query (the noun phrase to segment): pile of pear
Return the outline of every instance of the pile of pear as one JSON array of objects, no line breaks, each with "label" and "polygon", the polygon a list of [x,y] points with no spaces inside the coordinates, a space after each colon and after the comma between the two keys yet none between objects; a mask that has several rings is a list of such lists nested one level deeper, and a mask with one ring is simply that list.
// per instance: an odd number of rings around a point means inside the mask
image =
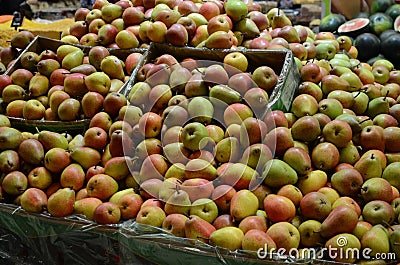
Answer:
[{"label": "pile of pear", "polygon": [[[286,38],[290,43],[301,35],[307,34],[304,30],[312,31],[307,27],[293,27],[292,23],[282,10],[274,8],[266,14],[262,12],[262,7],[258,2],[235,0],[223,1],[219,0],[205,1],[162,0],[150,1],[119,1],[115,3],[110,3],[106,0],[96,0],[91,10],[84,8],[78,9],[75,14],[75,21],[62,35],[62,41],[89,46],[100,45],[116,48],[130,48],[147,47],[150,42],[163,43],[168,43],[175,46],[185,46],[215,48],[227,48],[240,47],[262,49],[281,49],[282,45],[279,40],[271,42],[273,37]],[[286,29],[279,35],[277,30],[286,27],[291,30],[296,28],[295,33],[288,33]]]},{"label": "pile of pear", "polygon": [[84,52],[80,47],[69,44],[62,44],[55,50],[46,49],[40,52],[24,51],[18,60],[21,67],[8,74],[0,75],[0,113],[10,117],[37,121],[41,120],[52,121],[73,121],[92,118],[97,112],[106,111],[113,119],[117,114],[118,106],[126,104],[126,98],[120,91],[141,58],[143,53],[133,52],[122,58],[110,54],[110,50],[102,46],[95,46]]}]

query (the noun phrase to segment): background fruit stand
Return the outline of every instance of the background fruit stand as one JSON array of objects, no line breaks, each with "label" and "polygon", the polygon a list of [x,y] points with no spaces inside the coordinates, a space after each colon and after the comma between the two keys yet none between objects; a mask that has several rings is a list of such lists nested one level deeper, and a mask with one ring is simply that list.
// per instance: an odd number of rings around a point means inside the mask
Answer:
[{"label": "background fruit stand", "polygon": [[[139,3],[127,0],[112,4],[104,0],[96,0],[92,10],[81,8],[76,11],[73,21],[60,21],[57,28],[61,38],[46,38],[41,31],[25,30],[15,33],[0,52],[0,107],[0,225],[2,236],[0,256],[5,262],[43,264],[267,264],[397,264],[399,251],[400,154],[400,85],[396,19],[391,19],[400,8],[393,1],[377,0],[364,20],[348,20],[339,15],[328,15],[315,32],[307,26],[295,25],[281,9],[273,8],[263,15],[260,4],[236,0],[195,3],[191,1]],[[354,255],[310,257],[305,250],[326,248],[366,250],[387,256],[373,262]],[[257,256],[257,250],[264,247],[284,249],[287,255],[274,253],[265,259]],[[296,257],[287,253],[291,249],[297,250]],[[390,24],[379,22],[386,15]]]}]

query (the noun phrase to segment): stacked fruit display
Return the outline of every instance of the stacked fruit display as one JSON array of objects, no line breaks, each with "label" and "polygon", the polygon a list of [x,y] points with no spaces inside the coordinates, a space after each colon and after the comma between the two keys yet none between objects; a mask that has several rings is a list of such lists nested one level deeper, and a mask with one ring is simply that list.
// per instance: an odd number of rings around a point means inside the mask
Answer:
[{"label": "stacked fruit display", "polygon": [[9,74],[5,74],[0,77],[0,88],[2,104],[2,113],[13,118],[22,118],[27,120],[72,121],[91,118],[97,113],[103,110],[112,115],[116,115],[110,109],[114,108],[115,102],[126,98],[119,91],[129,78],[131,73],[142,56],[142,53],[131,50],[126,51],[125,57],[120,58],[113,54],[113,51],[101,46],[94,46],[83,51],[82,47],[70,45],[65,43],[58,43],[58,48],[54,50],[48,49],[37,51],[24,50],[16,63],[21,66]]}]

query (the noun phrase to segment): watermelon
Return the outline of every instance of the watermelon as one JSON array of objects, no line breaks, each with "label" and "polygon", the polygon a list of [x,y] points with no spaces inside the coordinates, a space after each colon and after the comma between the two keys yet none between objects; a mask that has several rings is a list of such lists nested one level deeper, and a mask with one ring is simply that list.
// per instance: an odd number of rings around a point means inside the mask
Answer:
[{"label": "watermelon", "polygon": [[400,32],[400,16],[398,16],[395,20],[395,21],[393,26],[394,30]]},{"label": "watermelon", "polygon": [[345,23],[346,20],[345,20],[344,16],[339,14],[332,13],[322,19],[319,26],[319,31],[322,32],[336,32],[338,28],[341,24]]},{"label": "watermelon", "polygon": [[393,22],[392,18],[384,13],[379,12],[370,16],[369,21],[370,19],[370,31],[375,34],[379,36],[381,33],[385,31],[393,28]]},{"label": "watermelon", "polygon": [[343,23],[338,29],[338,33],[341,35],[345,35],[353,37],[355,37],[361,34],[369,31],[369,27],[370,20],[367,18],[356,18]]},{"label": "watermelon", "polygon": [[400,14],[400,4],[394,4],[385,11],[385,14],[389,16],[393,19],[393,22]]},{"label": "watermelon", "polygon": [[392,0],[374,0],[371,5],[370,10],[370,14],[374,14],[380,12],[385,12],[391,5],[392,7]]}]

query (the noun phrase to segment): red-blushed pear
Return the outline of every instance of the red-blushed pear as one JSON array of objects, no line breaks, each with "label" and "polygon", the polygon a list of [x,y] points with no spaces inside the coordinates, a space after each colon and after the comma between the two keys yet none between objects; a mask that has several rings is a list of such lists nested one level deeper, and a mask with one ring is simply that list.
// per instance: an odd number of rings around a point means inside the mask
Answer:
[{"label": "red-blushed pear", "polygon": [[88,92],[85,82],[86,75],[79,73],[72,73],[68,75],[67,75],[64,80],[64,91],[68,93],[71,97],[81,97],[86,93]]},{"label": "red-blushed pear", "polygon": [[146,203],[148,199],[156,199],[161,202],[162,201],[158,200],[159,192],[161,186],[163,182],[159,179],[150,179],[142,181],[141,180],[138,175],[135,179],[138,182],[140,186],[139,192],[142,197],[142,198],[146,200],[144,204]]},{"label": "red-blushed pear", "polygon": [[106,23],[103,19],[99,18],[94,18],[88,25],[88,32],[97,35],[99,30],[102,26],[106,24]]},{"label": "red-blushed pear", "polygon": [[47,188],[51,185],[53,181],[51,172],[46,169],[45,167],[41,166],[33,169],[29,172],[27,176],[28,180],[28,183],[30,187],[41,189],[43,190]]},{"label": "red-blushed pear", "polygon": [[[239,73],[231,76],[228,81],[228,86],[230,87],[241,94],[241,95],[245,95],[245,93],[253,87],[255,86],[255,84],[252,80],[251,75],[248,73]],[[230,53],[224,57],[224,63],[230,65],[239,69],[246,67],[247,70],[247,58],[245,57],[243,58],[241,53]]]},{"label": "red-blushed pear", "polygon": [[87,183],[86,188],[88,192],[88,196],[91,197],[95,197],[100,199],[101,200],[106,200],[114,194],[118,189],[118,184],[111,176],[104,174],[98,174],[91,177]]},{"label": "red-blushed pear", "polygon": [[172,234],[179,237],[185,237],[185,223],[188,219],[188,217],[182,214],[174,213],[175,214],[171,214],[167,215],[162,224],[162,228]]},{"label": "red-blushed pear", "polygon": [[[265,108],[267,104],[269,99],[269,95],[268,94],[264,89],[256,87],[255,87],[248,89],[244,95],[244,99],[249,106],[256,115],[257,118],[261,118],[265,112]],[[271,126],[267,128],[271,129]]]},{"label": "red-blushed pear", "polygon": [[262,37],[255,37],[249,44],[249,49],[267,49],[269,46],[269,41]]},{"label": "red-blushed pear", "polygon": [[58,190],[59,190],[61,186],[60,186],[59,182],[55,182],[53,183],[47,188],[45,192],[47,196],[48,197],[49,197]]},{"label": "red-blushed pear", "polygon": [[109,131],[110,127],[113,122],[109,114],[103,111],[97,113],[91,118],[90,122],[89,127],[99,127],[106,131],[107,132]]},{"label": "red-blushed pear", "polygon": [[45,111],[45,107],[36,99],[30,99],[24,104],[22,112],[23,118],[24,118],[28,120],[39,120],[43,118],[44,116]]},{"label": "red-blushed pear", "polygon": [[362,210],[360,206],[353,198],[345,196],[341,196],[337,200],[336,199],[332,205],[332,209],[336,208],[343,205],[348,206],[356,211],[359,217],[360,216],[362,212]]},{"label": "red-blushed pear", "polygon": [[288,222],[277,222],[279,223],[272,224],[268,229],[266,233],[268,234],[275,243],[278,249],[282,248],[286,250],[286,252],[290,251],[291,249],[298,248],[300,243],[300,234],[297,228],[293,225]]},{"label": "red-blushed pear", "polygon": [[203,15],[206,20],[208,21],[212,18],[220,14],[220,9],[216,3],[212,2],[205,2],[207,3],[203,3],[199,9],[199,14]]},{"label": "red-blushed pear", "polygon": [[46,209],[47,205],[47,196],[43,190],[36,188],[29,188],[23,192],[20,199],[21,207],[25,210],[29,212],[33,212],[40,213],[42,212]]},{"label": "red-blushed pear", "polygon": [[[35,139],[26,139],[19,145],[18,150],[18,154],[24,161],[33,165],[38,165],[43,161],[44,157],[44,148],[42,144],[37,140]],[[4,168],[2,168],[2,171],[5,172]],[[8,162],[9,165],[13,163]],[[20,163],[15,163],[16,164],[18,165]]]},{"label": "red-blushed pear", "polygon": [[161,116],[155,113],[151,112],[146,112],[139,120],[139,129],[141,133],[144,137],[156,137],[160,134],[162,125],[162,120]]},{"label": "red-blushed pear", "polygon": [[166,39],[167,27],[163,22],[159,21],[155,21],[150,24],[148,29],[147,32],[147,36],[150,40],[151,41],[158,43],[162,43],[165,42]]},{"label": "red-blushed pear", "polygon": [[389,224],[389,225],[393,223],[395,218],[395,213],[393,207],[387,202],[380,200],[373,200],[364,205],[364,206],[362,210],[362,215],[363,219],[373,225],[380,224],[384,225]]},{"label": "red-blushed pear", "polygon": [[327,170],[331,170],[335,168],[335,167],[339,162],[340,157],[339,152],[336,146],[331,143],[327,142],[326,142],[318,144],[315,148],[314,146],[314,148],[311,155],[311,159],[314,166],[317,169],[326,171]]},{"label": "red-blushed pear", "polygon": [[17,152],[13,150],[5,150],[0,153],[0,169],[3,173],[7,173],[18,170],[20,169],[22,162],[21,164],[20,158]]},{"label": "red-blushed pear", "polygon": [[292,202],[296,207],[299,206],[301,201],[303,197],[303,195],[299,189],[295,186],[291,184],[288,184],[281,187],[276,194],[287,198],[291,200]]},{"label": "red-blushed pear", "polygon": [[261,88],[267,91],[269,91],[274,88],[277,82],[278,78],[278,77],[275,72],[271,67],[265,66],[260,66],[255,69],[252,74],[252,78],[255,83]]},{"label": "red-blushed pear", "polygon": [[361,195],[364,201],[367,202],[374,200],[381,200],[385,201],[389,203],[392,201],[393,195],[392,187],[391,185],[386,179],[382,178],[372,178],[367,180],[363,183],[363,184],[361,188]]},{"label": "red-blushed pear", "polygon": [[136,218],[137,215],[141,208],[142,203],[143,205],[143,200],[140,195],[132,193],[130,193],[122,196],[118,201],[117,205],[119,206],[121,213],[121,219],[123,220],[127,220],[132,218]]},{"label": "red-blushed pear", "polygon": [[93,220],[98,223],[101,224],[116,224],[120,221],[121,217],[121,212],[119,207],[115,203],[109,202],[103,202],[102,204],[98,205],[95,209],[93,213]]},{"label": "red-blushed pear", "polygon": [[303,198],[300,203],[300,207],[302,215],[308,219],[312,219],[320,221],[323,221],[329,214],[331,210],[331,204],[327,196],[322,193],[318,192],[312,192],[305,194]]},{"label": "red-blushed pear", "polygon": [[93,177],[95,175],[99,174],[103,174],[104,172],[104,167],[97,165],[90,167],[86,170],[85,178],[87,182],[91,177]]},{"label": "red-blushed pear", "polygon": [[262,231],[256,229],[252,229],[245,233],[245,234],[242,241],[242,249],[244,250],[255,251],[259,251],[257,250],[262,249],[266,252],[264,253],[269,253],[272,249],[276,249],[276,245],[272,238],[269,235]]},{"label": "red-blushed pear", "polygon": [[189,41],[189,37],[188,33],[186,29],[182,24],[176,23],[169,27],[166,33],[166,41],[171,44],[178,47],[185,46],[187,45]]},{"label": "red-blushed pear", "polygon": [[201,218],[195,215],[190,215],[188,219],[186,220],[185,225],[185,236],[186,238],[195,239],[199,240],[205,243],[209,242],[210,235],[216,230],[214,226]]},{"label": "red-blushed pear", "polygon": [[240,221],[238,228],[242,230],[244,234],[253,229],[259,230],[265,232],[266,232],[267,228],[267,223],[265,218],[260,216],[249,216]]},{"label": "red-blushed pear", "polygon": [[368,150],[375,149],[383,151],[385,147],[385,143],[384,130],[382,127],[375,125],[370,125],[372,126],[367,126],[362,129],[360,136],[360,144],[363,149],[364,150]]},{"label": "red-blushed pear", "polygon": [[218,31],[209,35],[207,39],[203,42],[202,42],[197,46],[195,47],[203,47],[221,49],[225,48],[228,49],[232,47],[233,43],[233,39],[231,34],[223,31]]},{"label": "red-blushed pear", "polygon": [[251,191],[247,190],[240,190],[234,194],[231,200],[230,207],[230,213],[234,219],[235,221],[239,221],[243,219],[248,216],[254,215],[258,209],[258,199]]},{"label": "red-blushed pear", "polygon": [[361,174],[355,169],[354,168],[350,168],[348,169],[344,169],[337,172],[332,175],[331,178],[332,187],[338,191],[340,195],[345,196],[353,196],[357,195],[360,191],[361,187],[363,183],[363,178]]},{"label": "red-blushed pear", "polygon": [[178,11],[181,15],[185,16],[191,13],[199,13],[199,8],[194,2],[190,1],[180,1],[177,7]]},{"label": "red-blushed pear", "polygon": [[[54,70],[49,77],[49,80],[50,84],[52,87],[58,85],[62,86],[64,85],[64,81],[66,77],[70,72],[69,70],[61,68]],[[48,96],[50,96],[49,94]]]},{"label": "red-blushed pear", "polygon": [[26,101],[25,100],[21,100],[17,99],[19,100],[14,100],[9,103],[8,104],[5,111],[5,114],[10,117],[19,118],[23,118],[23,110],[26,103]]},{"label": "red-blushed pear", "polygon": [[76,148],[71,152],[70,153],[70,157],[72,161],[74,161],[82,166],[85,170],[92,166],[96,165],[100,162],[101,158],[101,155],[99,151],[93,148],[84,146],[80,146]]},{"label": "red-blushed pear", "polygon": [[229,226],[235,226],[234,223],[232,216],[229,214],[221,214],[216,218],[212,224],[216,229],[218,229]]},{"label": "red-blushed pear", "polygon": [[322,79],[322,76],[320,68],[317,63],[310,63],[303,66],[300,72],[302,81],[307,81],[315,83],[319,83]]},{"label": "red-blushed pear", "polygon": [[[197,46],[204,41],[209,37],[209,34],[207,30],[207,25],[201,25],[196,28],[196,31],[192,38],[191,38],[189,42],[191,46],[197,47],[195,46]],[[186,2],[185,0],[184,2]]]},{"label": "red-blushed pear", "polygon": [[232,124],[242,124],[242,122],[248,118],[252,118],[253,116],[253,112],[251,108],[244,104],[240,103],[234,103],[226,107],[223,114],[224,121],[226,125],[227,126],[228,126]]},{"label": "red-blushed pear", "polygon": [[94,211],[102,202],[100,199],[91,197],[87,197],[79,200],[76,200],[74,204],[74,213],[76,214],[80,214],[84,215],[87,219],[92,220],[93,220]]},{"label": "red-blushed pear", "polygon": [[79,164],[75,163],[72,163],[66,167],[61,173],[60,178],[60,183],[61,187],[66,188],[70,188],[76,191],[80,190],[84,185],[85,181],[85,173],[83,169]]},{"label": "red-blushed pear", "polygon": [[259,143],[263,141],[263,137],[267,132],[267,127],[265,123],[261,120],[257,119],[258,118],[249,117],[244,120],[241,124],[240,131],[240,143],[243,147],[247,147],[253,144]]},{"label": "red-blushed pear", "polygon": [[163,179],[163,177],[168,169],[168,165],[166,160],[162,155],[158,154],[153,154],[147,157],[146,157],[142,164],[140,171],[139,178],[142,181],[155,178],[156,179]]},{"label": "red-blushed pear", "polygon": [[116,180],[121,180],[125,178],[129,175],[130,171],[129,169],[132,165],[132,159],[126,156],[121,156],[119,157],[113,157],[107,161],[105,165],[104,166],[105,174],[106,174],[112,177]]},{"label": "red-blushed pear", "polygon": [[352,232],[352,234],[356,236],[360,241],[362,237],[365,233],[366,232],[372,228],[372,224],[369,223],[365,221],[358,221],[358,222],[355,228]]},{"label": "red-blushed pear", "polygon": [[280,195],[270,194],[268,195],[267,195],[263,202],[264,206],[264,210],[266,211],[269,220],[274,223],[285,221],[291,221],[294,217],[296,213],[295,207],[293,203],[290,199]]},{"label": "red-blushed pear", "polygon": [[275,155],[279,156],[283,155],[285,151],[289,148],[294,146],[294,144],[292,134],[290,129],[285,127],[277,127],[268,132],[266,136],[264,138],[263,143],[267,145],[270,149],[272,153],[275,153]]},{"label": "red-blushed pear", "polygon": [[400,146],[396,140],[394,139],[398,139],[398,138],[400,134],[400,128],[396,126],[391,126],[386,128],[385,128],[383,132],[385,144],[385,151],[388,152],[400,152]]},{"label": "red-blushed pear", "polygon": [[128,74],[131,74],[134,69],[137,65],[139,61],[142,57],[142,54],[140,53],[135,52],[130,54],[129,54],[127,58],[125,60],[125,67]]},{"label": "red-blushed pear", "polygon": [[232,197],[236,194],[236,190],[231,186],[222,184],[224,185],[219,185],[215,187],[215,188],[212,192],[211,197],[216,204],[217,204],[219,210],[223,212],[228,212],[230,208],[230,203],[232,199]]},{"label": "red-blushed pear", "polygon": [[70,155],[70,154],[67,150],[60,148],[56,147],[51,149],[46,152],[44,159],[44,165],[50,172],[55,173],[61,173],[63,169],[69,165],[71,160]]},{"label": "red-blushed pear", "polygon": [[340,233],[351,233],[357,225],[358,221],[358,216],[357,212],[350,207],[345,205],[336,207],[332,210],[322,223],[320,231],[321,235],[326,238],[329,238]]},{"label": "red-blushed pear", "polygon": [[214,192],[214,188],[213,184],[209,180],[201,178],[195,178],[191,179],[185,179],[180,187],[182,190],[186,191],[189,196],[190,201],[193,202],[199,199],[204,198],[210,198]]},{"label": "red-blushed pear", "polygon": [[108,136],[107,132],[103,129],[99,127],[91,127],[85,132],[84,137],[84,142],[85,146],[95,148],[93,149],[101,150],[107,145],[108,141]]},{"label": "red-blushed pear", "polygon": [[215,32],[219,31],[223,31],[228,32],[231,28],[230,24],[227,19],[226,16],[222,15],[218,15],[210,19],[207,25],[207,30],[210,35]]},{"label": "red-blushed pear", "polygon": [[64,217],[72,214],[74,210],[75,196],[75,191],[69,188],[61,188],[48,197],[47,206],[47,210],[52,216],[57,217]]}]

